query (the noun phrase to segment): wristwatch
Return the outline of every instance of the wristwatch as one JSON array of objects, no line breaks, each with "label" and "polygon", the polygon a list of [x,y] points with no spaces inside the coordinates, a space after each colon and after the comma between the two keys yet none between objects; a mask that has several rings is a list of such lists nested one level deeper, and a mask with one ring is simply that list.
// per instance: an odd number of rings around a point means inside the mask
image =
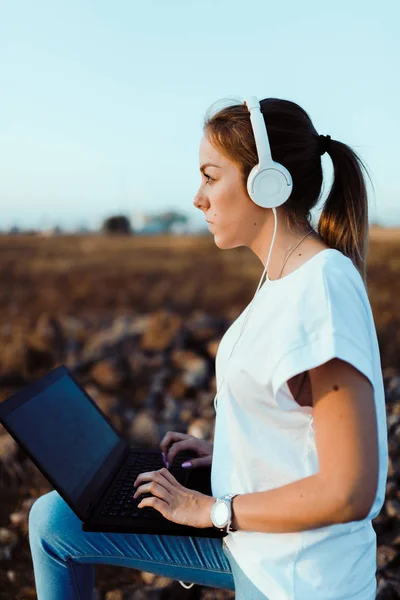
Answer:
[{"label": "wristwatch", "polygon": [[231,524],[232,518],[233,516],[232,511],[232,507],[231,503],[234,497],[238,495],[238,494],[229,493],[221,497],[218,497],[212,507],[210,515],[213,526],[218,529],[227,533],[233,531],[238,531]]}]

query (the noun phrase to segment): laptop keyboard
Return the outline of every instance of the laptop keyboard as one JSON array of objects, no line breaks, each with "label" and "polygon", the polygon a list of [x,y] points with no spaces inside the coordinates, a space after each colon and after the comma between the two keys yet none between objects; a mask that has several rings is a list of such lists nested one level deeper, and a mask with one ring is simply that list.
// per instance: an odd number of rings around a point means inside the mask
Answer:
[{"label": "laptop keyboard", "polygon": [[[134,517],[157,519],[164,519],[163,515],[159,511],[152,507],[137,508],[143,498],[152,497],[152,493],[145,493],[136,498],[132,498],[136,490],[133,484],[139,474],[143,472],[158,470],[165,466],[162,459],[161,454],[140,453],[135,451],[127,460],[124,468],[106,501],[101,513],[102,516],[122,518],[136,518]],[[180,483],[184,485],[187,479],[187,471],[180,466],[185,459],[185,454],[182,452],[177,454],[172,465],[169,466],[169,470]]]}]

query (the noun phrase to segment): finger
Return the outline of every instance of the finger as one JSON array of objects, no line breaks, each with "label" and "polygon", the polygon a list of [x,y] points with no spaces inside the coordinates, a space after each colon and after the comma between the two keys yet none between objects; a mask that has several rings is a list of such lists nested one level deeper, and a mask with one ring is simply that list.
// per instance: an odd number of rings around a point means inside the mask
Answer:
[{"label": "finger", "polygon": [[160,443],[160,445],[161,451],[167,454],[169,446],[170,446],[171,442],[178,440],[182,440],[186,438],[187,438],[188,434],[180,433],[181,432],[168,431],[164,436]]},{"label": "finger", "polygon": [[177,453],[181,452],[182,450],[189,449],[193,449],[193,439],[191,436],[191,438],[176,442],[173,444],[166,457],[166,459],[169,465],[172,464],[173,461]]},{"label": "finger", "polygon": [[167,452],[168,450],[169,445],[175,440],[179,440],[184,439],[188,435],[181,432],[168,431],[164,436],[160,443],[160,447],[162,451]]},{"label": "finger", "polygon": [[157,472],[158,471],[152,471],[150,472],[143,472],[139,474],[134,482],[133,481],[133,486],[136,487],[141,483],[152,479],[153,478],[153,474]]},{"label": "finger", "polygon": [[138,503],[138,508],[152,507],[159,511],[164,517],[170,520],[168,514],[169,516],[169,506],[164,500],[154,497],[143,498],[139,504]]},{"label": "finger", "polygon": [[132,485],[137,488],[141,483],[148,481],[155,481],[159,483],[165,487],[169,490],[171,484],[178,483],[174,476],[169,472],[167,468],[164,467],[157,471],[147,472],[140,473]]},{"label": "finger", "polygon": [[143,484],[139,486],[133,495],[133,498],[137,498],[142,495],[146,493],[151,493],[152,495],[165,500],[168,504],[168,500],[173,496],[165,487],[154,481],[151,482]]},{"label": "finger", "polygon": [[207,456],[208,457],[192,458],[190,459],[190,463],[192,467],[193,468],[205,466],[210,466],[212,462],[212,461],[211,457]]},{"label": "finger", "polygon": [[[181,485],[174,476],[168,469],[164,467],[157,472],[168,482],[168,484],[174,486],[172,487],[176,487],[178,486],[182,487]],[[163,483],[170,491],[171,487],[167,487],[167,486],[168,485]]]}]

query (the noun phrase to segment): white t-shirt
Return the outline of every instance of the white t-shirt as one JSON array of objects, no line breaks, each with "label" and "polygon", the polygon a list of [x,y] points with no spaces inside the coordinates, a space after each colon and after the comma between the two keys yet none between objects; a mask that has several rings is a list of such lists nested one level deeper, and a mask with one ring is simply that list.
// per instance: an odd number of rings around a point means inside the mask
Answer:
[{"label": "white t-shirt", "polygon": [[374,502],[367,519],[294,533],[269,533],[238,530],[229,534],[223,539],[242,570],[270,600],[374,600],[376,593],[376,535],[371,522],[379,513],[384,501],[388,466],[388,447],[384,391],[378,344],[372,311],[362,278],[350,259],[336,249],[324,249],[294,271],[278,280],[266,280],[256,296],[244,331],[232,354],[227,370],[228,358],[237,339],[250,304],[227,330],[220,343],[216,359],[216,377],[218,398],[211,477],[212,494],[216,497],[232,492],[243,494],[275,488],[316,473],[319,468],[314,433],[312,407],[302,407],[293,399],[286,381],[295,375],[318,366],[336,357],[348,362],[364,374],[373,384],[378,427],[379,455],[379,484]]}]

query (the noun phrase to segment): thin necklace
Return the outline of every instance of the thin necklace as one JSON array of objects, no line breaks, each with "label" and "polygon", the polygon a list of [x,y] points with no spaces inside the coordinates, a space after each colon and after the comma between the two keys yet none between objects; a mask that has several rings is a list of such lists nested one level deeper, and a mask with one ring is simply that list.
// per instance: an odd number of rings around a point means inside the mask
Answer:
[{"label": "thin necklace", "polygon": [[293,252],[308,235],[314,231],[312,228],[308,233],[304,236],[300,240],[291,250],[285,260],[282,267],[277,279],[279,279],[280,278],[287,261]]}]

